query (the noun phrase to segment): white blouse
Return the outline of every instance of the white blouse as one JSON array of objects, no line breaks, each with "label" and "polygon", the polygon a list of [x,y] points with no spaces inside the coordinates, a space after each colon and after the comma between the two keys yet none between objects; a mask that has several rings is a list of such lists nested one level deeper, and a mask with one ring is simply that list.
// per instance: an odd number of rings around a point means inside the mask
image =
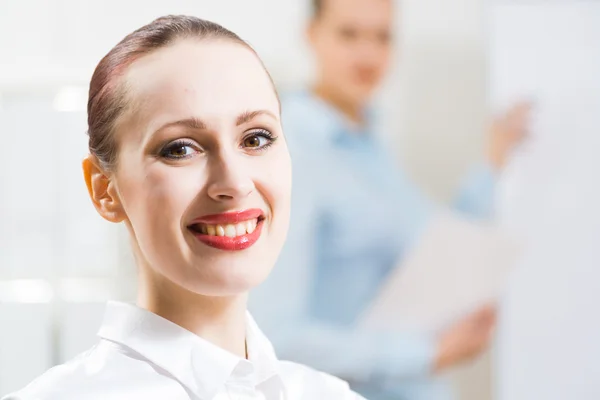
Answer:
[{"label": "white blouse", "polygon": [[248,360],[236,356],[220,348],[177,325],[147,310],[125,303],[109,302],[103,324],[98,334],[101,339],[94,347],[65,364],[54,367],[20,391],[7,396],[2,400],[131,400],[135,399],[186,400],[360,400],[360,396],[351,391],[344,381],[301,365],[278,360],[271,344],[257,326],[251,316],[247,314],[247,334]]}]

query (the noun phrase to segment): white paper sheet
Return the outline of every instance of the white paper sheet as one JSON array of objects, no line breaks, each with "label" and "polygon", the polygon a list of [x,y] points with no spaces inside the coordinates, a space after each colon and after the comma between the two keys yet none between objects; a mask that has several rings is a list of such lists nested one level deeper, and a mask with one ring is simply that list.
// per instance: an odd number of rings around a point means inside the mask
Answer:
[{"label": "white paper sheet", "polygon": [[495,228],[464,219],[449,213],[441,213],[434,217],[416,245],[390,275],[378,296],[364,315],[362,326],[372,329],[398,329],[429,332],[434,332],[483,303],[496,299],[502,292],[513,266],[521,251],[521,245]]}]

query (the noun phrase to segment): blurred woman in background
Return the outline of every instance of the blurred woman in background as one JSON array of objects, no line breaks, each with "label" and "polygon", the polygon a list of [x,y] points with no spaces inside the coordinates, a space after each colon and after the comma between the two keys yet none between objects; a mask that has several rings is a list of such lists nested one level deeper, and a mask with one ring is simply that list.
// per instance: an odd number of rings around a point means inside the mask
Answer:
[{"label": "blurred woman in background", "polygon": [[131,399],[268,399],[357,399],[344,382],[300,365],[278,362],[271,345],[246,311],[247,292],[268,276],[285,240],[289,219],[291,176],[290,159],[280,121],[280,105],[270,77],[254,51],[235,34],[214,23],[186,16],[162,17],[127,36],[100,61],[91,80],[88,107],[89,143],[90,156],[84,161],[84,175],[94,207],[105,220],[127,225],[139,274],[139,296],[136,305],[112,302],[108,305],[98,344],[72,361],[52,369],[19,392],[8,396],[6,400]]},{"label": "blurred woman in background", "polygon": [[[365,385],[364,393],[374,399],[446,399],[452,396],[447,387],[433,378],[438,372],[469,359],[487,347],[495,320],[495,309],[483,307],[434,338],[417,334],[364,331],[357,326],[357,317],[371,301],[388,274],[418,237],[436,207],[400,170],[375,131],[376,119],[368,102],[386,72],[392,49],[393,1],[387,0],[315,0],[307,35],[316,58],[317,77],[312,88],[283,98],[283,120],[294,164],[294,188],[292,222],[289,237],[280,259],[280,266],[261,288],[250,297],[251,309],[270,335],[283,356],[297,360]],[[491,215],[495,181],[509,154],[525,135],[527,105],[519,105],[492,126],[489,133],[485,162],[474,168],[464,181],[453,206],[457,211],[485,219]]]}]

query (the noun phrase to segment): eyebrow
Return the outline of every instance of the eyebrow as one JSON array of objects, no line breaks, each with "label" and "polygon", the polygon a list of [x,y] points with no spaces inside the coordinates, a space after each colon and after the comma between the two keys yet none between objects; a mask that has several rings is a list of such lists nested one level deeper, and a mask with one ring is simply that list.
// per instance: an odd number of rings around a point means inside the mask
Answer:
[{"label": "eyebrow", "polygon": [[236,126],[238,126],[248,122],[257,117],[263,115],[267,115],[276,120],[278,119],[277,116],[270,111],[266,110],[257,110],[255,111],[247,111],[239,115],[236,120]]},{"label": "eyebrow", "polygon": [[[173,126],[180,126],[192,129],[199,130],[204,130],[208,129],[207,124],[200,119],[195,117],[191,117],[168,123],[160,127],[157,131],[160,131]],[[246,111],[239,115],[236,119],[236,126],[239,126],[250,121],[259,116],[263,115],[267,115],[276,120],[278,119],[275,114],[268,110],[257,110],[253,111]]]},{"label": "eyebrow", "polygon": [[173,126],[182,126],[187,128],[199,130],[203,130],[207,129],[207,125],[203,121],[199,119],[194,117],[184,119],[175,121],[162,125],[157,131],[157,132]]}]

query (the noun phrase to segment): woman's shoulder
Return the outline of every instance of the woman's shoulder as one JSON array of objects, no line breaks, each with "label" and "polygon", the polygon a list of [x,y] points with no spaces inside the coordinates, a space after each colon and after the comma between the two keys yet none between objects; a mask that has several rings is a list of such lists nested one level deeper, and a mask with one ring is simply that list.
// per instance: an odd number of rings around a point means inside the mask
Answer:
[{"label": "woman's shoulder", "polygon": [[85,364],[86,360],[94,350],[94,347],[64,364],[58,365],[50,369],[35,379],[24,388],[1,399],[4,400],[69,400],[74,399],[73,394],[71,389],[75,382],[81,382],[82,368]]},{"label": "woman's shoulder", "polygon": [[133,398],[143,398],[147,399],[162,398],[153,396],[166,390],[171,395],[182,389],[172,380],[160,374],[154,366],[114,344],[106,341],[102,341],[96,346],[65,363],[52,368],[34,380],[24,388],[3,398],[2,400],[127,400]]},{"label": "woman's shoulder", "polygon": [[366,400],[351,390],[347,382],[336,377],[309,367],[305,365],[287,361],[280,361],[280,366],[281,376],[284,381],[287,391],[291,396],[290,400],[319,399],[358,400]]},{"label": "woman's shoulder", "polygon": [[328,132],[337,127],[336,116],[323,102],[317,98],[307,90],[301,90],[283,94],[281,99],[282,115],[282,124],[286,137],[306,143],[315,140],[319,141],[324,140],[328,137]]}]

